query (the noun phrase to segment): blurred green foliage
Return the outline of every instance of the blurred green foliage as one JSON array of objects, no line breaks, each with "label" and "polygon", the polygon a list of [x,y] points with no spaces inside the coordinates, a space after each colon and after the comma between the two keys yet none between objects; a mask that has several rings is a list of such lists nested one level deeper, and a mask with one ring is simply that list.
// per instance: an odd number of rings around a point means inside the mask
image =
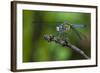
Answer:
[{"label": "blurred green foliage", "polygon": [[64,22],[65,21],[67,21],[73,24],[85,24],[86,26],[83,30],[82,28],[80,29],[76,29],[79,31],[82,38],[81,40],[79,39],[75,33],[71,30],[68,32],[68,37],[67,37],[71,43],[82,49],[90,58],[91,49],[90,48],[90,31],[91,33],[90,28],[91,30],[90,21],[91,17],[89,13],[85,13],[71,12],[65,12],[43,11],[26,10],[23,10],[23,62],[31,62],[48,61],[53,61],[66,60],[70,60],[85,59],[79,54],[78,54],[74,51],[69,48],[62,47],[62,46],[53,42],[50,42],[50,43],[45,40],[44,40],[43,36],[46,34],[51,34],[55,35],[57,33],[56,28],[57,24],[60,24]]}]

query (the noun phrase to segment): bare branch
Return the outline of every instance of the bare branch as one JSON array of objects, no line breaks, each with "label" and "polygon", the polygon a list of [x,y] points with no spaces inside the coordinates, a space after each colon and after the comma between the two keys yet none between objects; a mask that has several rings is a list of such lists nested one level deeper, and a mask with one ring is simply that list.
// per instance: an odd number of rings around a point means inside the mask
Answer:
[{"label": "bare branch", "polygon": [[44,39],[48,41],[48,42],[52,42],[52,41],[61,45],[65,47],[66,47],[70,48],[74,50],[83,56],[85,57],[83,58],[89,59],[89,57],[83,52],[85,51],[83,51],[79,48],[75,46],[68,41],[64,39],[59,39],[56,37],[52,35],[44,35]]}]

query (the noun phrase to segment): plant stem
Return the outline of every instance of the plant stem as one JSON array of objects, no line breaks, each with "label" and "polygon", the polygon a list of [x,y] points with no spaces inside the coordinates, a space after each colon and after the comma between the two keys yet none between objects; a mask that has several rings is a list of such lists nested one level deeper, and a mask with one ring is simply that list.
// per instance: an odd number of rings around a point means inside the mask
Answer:
[{"label": "plant stem", "polygon": [[48,41],[48,42],[52,42],[52,41],[61,45],[65,47],[71,48],[71,49],[75,50],[75,51],[83,56],[85,57],[83,58],[89,59],[89,57],[83,52],[85,51],[83,51],[79,48],[72,44],[68,41],[63,39],[59,39],[56,37],[52,35],[44,35],[44,39]]}]

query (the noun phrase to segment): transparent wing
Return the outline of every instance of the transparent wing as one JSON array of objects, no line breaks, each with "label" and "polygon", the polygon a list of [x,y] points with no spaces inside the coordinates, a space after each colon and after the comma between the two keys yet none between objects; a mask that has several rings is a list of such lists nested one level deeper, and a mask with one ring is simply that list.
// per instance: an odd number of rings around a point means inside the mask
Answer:
[{"label": "transparent wing", "polygon": [[71,25],[70,27],[73,31],[73,32],[77,33],[75,34],[80,38],[78,39],[82,39],[82,38],[80,34],[76,28]]},{"label": "transparent wing", "polygon": [[[77,30],[77,28],[82,28],[86,27],[86,25],[80,24],[72,24],[66,21],[62,24],[67,25],[71,26],[70,27],[70,29],[72,29],[72,31],[80,38],[78,39],[83,39],[81,38],[86,36],[84,35]],[[81,35],[82,35],[82,36],[81,37]]]}]

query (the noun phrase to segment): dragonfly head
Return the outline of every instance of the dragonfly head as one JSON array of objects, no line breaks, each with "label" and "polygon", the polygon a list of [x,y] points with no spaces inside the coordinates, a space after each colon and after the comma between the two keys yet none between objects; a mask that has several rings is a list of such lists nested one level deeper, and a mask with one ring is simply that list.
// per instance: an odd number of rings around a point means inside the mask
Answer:
[{"label": "dragonfly head", "polygon": [[70,25],[61,24],[57,26],[56,25],[56,29],[57,31],[62,33],[67,31],[70,30]]}]

